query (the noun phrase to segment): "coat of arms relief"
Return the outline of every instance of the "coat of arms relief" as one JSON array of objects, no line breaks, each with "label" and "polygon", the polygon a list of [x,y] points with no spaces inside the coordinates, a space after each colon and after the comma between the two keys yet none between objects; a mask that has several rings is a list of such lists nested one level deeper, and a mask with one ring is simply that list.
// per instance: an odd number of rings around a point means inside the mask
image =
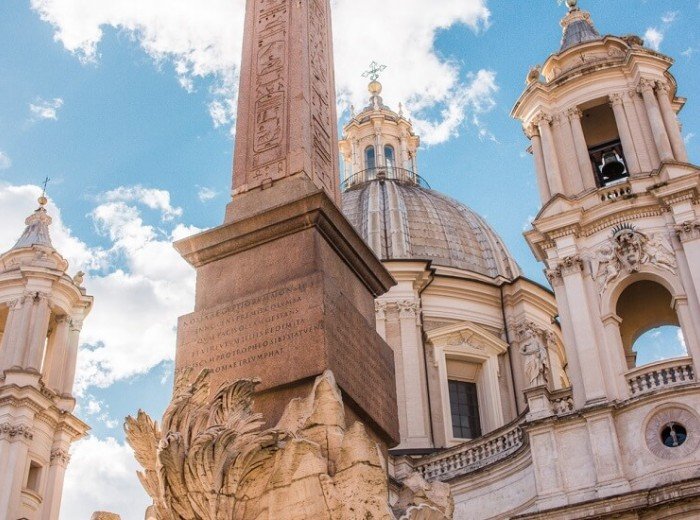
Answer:
[{"label": "coat of arms relief", "polygon": [[593,254],[591,272],[598,288],[598,292],[601,296],[612,282],[623,276],[637,272],[647,263],[676,275],[677,267],[675,255],[668,240],[659,234],[646,234],[636,230],[633,226],[626,224],[614,228],[612,239]]}]

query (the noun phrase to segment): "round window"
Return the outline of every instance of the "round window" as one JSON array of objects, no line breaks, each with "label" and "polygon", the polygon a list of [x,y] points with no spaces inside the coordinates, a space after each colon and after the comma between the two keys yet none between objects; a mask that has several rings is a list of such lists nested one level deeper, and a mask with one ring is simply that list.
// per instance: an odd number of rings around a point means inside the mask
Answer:
[{"label": "round window", "polygon": [[661,436],[661,440],[666,447],[675,448],[684,444],[687,438],[687,430],[683,425],[672,422],[662,428]]}]

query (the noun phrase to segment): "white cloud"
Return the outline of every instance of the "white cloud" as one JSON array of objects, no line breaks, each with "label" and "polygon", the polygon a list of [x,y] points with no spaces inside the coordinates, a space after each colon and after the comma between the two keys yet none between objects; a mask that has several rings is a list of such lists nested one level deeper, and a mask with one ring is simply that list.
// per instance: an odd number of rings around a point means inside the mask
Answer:
[{"label": "white cloud", "polygon": [[[91,247],[75,238],[62,221],[60,210],[50,201],[47,208],[54,221],[50,231],[54,245],[71,263],[70,272],[81,269],[87,272],[85,283],[88,293],[95,297],[94,309],[85,321],[81,338],[83,345],[78,360],[76,392],[81,395],[90,384],[105,388],[118,380],[146,372],[164,360],[173,360],[176,337],[175,330],[177,317],[191,311],[194,299],[194,272],[172,247],[172,241],[200,231],[196,227],[170,223],[170,230],[159,229],[146,223],[141,213],[141,207],[158,209],[160,220],[177,213],[170,203],[169,194],[160,190],[145,190],[139,187],[122,187],[99,196],[101,203],[89,215],[99,232],[110,240],[107,248]],[[24,219],[37,207],[36,200],[42,191],[36,186],[15,186],[0,183],[0,204],[7,225],[0,227],[0,251],[8,250],[22,233]]]},{"label": "white cloud", "polygon": [[669,11],[663,14],[661,19],[664,24],[671,24],[677,20],[679,15],[680,15],[680,11]]},{"label": "white cloud", "polygon": [[664,34],[658,29],[654,27],[649,27],[646,31],[643,38],[646,44],[656,51],[658,51],[662,42],[664,38]]},{"label": "white cloud", "polygon": [[151,209],[161,211],[163,220],[171,220],[182,215],[182,208],[171,206],[170,193],[164,190],[146,188],[138,186],[122,187],[106,192],[101,195],[100,199],[111,202],[139,202]]},{"label": "white cloud", "polygon": [[696,51],[696,49],[692,47],[688,47],[687,49],[681,52],[681,56],[682,55],[687,58],[690,59]]},{"label": "white cloud", "polygon": [[219,193],[215,190],[211,188],[207,187],[199,187],[198,192],[198,197],[200,201],[204,203],[213,199],[217,197]]},{"label": "white cloud", "polygon": [[113,512],[121,515],[124,520],[142,519],[150,502],[136,475],[136,471],[140,469],[133,455],[131,448],[111,438],[101,440],[91,437],[75,444],[72,450],[72,457],[66,474],[60,519],[64,520],[89,519],[93,512],[100,510]]},{"label": "white cloud", "polygon": [[0,170],[8,169],[12,166],[12,162],[9,156],[4,152],[0,150]]},{"label": "white cloud", "polygon": [[[461,24],[477,33],[488,28],[490,16],[486,0],[434,0],[428,10],[423,0],[333,0],[335,51],[337,84],[341,109],[353,104],[359,107],[367,103],[367,81],[361,75],[371,60],[376,59],[390,66],[382,78],[387,103],[396,107],[401,100],[417,123],[421,123],[425,143],[438,143],[454,136],[476,106],[487,107],[493,104],[492,91],[478,93],[482,98],[475,100],[474,79],[489,72],[477,71],[465,80],[461,64],[436,54],[435,37],[439,31]],[[99,59],[98,49],[105,27],[115,27],[132,37],[156,62],[171,61],[183,87],[192,91],[201,78],[213,78],[209,111],[215,126],[232,124],[235,113],[244,8],[244,0],[151,0],[147,2],[134,0],[31,0],[31,5],[43,20],[53,25],[55,39],[85,62]]]},{"label": "white cloud", "polygon": [[688,133],[688,134],[684,136],[684,140],[685,144],[689,144],[691,140],[695,137],[695,134],[691,132]]},{"label": "white cloud", "polygon": [[63,106],[64,102],[62,98],[55,98],[51,100],[46,100],[39,98],[35,103],[31,103],[29,106],[30,111],[34,120],[58,120],[58,110]]}]

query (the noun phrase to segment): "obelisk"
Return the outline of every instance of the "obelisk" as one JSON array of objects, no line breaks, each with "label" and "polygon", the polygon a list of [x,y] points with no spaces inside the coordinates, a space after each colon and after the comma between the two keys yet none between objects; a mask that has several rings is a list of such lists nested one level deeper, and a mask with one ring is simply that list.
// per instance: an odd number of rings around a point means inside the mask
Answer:
[{"label": "obelisk", "polygon": [[388,272],[340,212],[336,104],[329,0],[247,0],[234,164],[232,197],[223,225],[176,243],[176,248],[197,270],[195,312],[179,319],[176,370],[211,368],[215,385],[243,378],[258,377],[262,380],[255,402],[271,426],[276,423],[291,398],[307,396],[316,377],[331,369],[342,392],[349,419],[359,418],[384,445],[391,447],[399,442],[393,352],[375,330],[374,299],[395,283]]}]

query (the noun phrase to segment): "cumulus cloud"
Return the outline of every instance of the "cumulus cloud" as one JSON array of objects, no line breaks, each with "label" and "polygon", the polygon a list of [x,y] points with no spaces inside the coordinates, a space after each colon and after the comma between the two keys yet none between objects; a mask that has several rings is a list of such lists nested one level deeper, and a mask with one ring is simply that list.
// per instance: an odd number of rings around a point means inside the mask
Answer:
[{"label": "cumulus cloud", "polygon": [[[71,273],[81,269],[87,272],[85,283],[89,293],[95,297],[94,310],[85,322],[81,338],[83,344],[78,360],[76,391],[80,395],[90,386],[107,387],[116,381],[146,372],[164,360],[173,360],[176,337],[175,331],[177,317],[191,311],[194,298],[194,272],[172,247],[172,241],[200,231],[197,227],[172,222],[171,215],[182,213],[171,205],[169,194],[160,190],[150,190],[138,187],[120,187],[99,196],[97,205],[89,216],[98,231],[108,239],[109,245],[105,247],[92,247],[75,238],[62,221],[60,210],[50,201],[47,208],[54,221],[50,231],[54,245],[71,263]],[[0,251],[10,248],[21,234],[23,221],[37,206],[36,199],[41,193],[40,187],[0,184],[0,205],[8,225],[0,227]],[[147,224],[142,209],[158,209],[156,218],[165,229]]]},{"label": "cumulus cloud", "polygon": [[142,519],[150,501],[136,477],[136,471],[140,469],[129,446],[121,443],[112,438],[101,440],[91,437],[74,444],[72,449],[71,460],[66,473],[60,520],[89,519],[94,511],[102,510],[118,513],[125,520]]},{"label": "cumulus cloud", "polygon": [[644,35],[644,39],[645,43],[653,49],[657,51],[660,49],[660,46],[664,38],[664,34],[658,29],[654,27],[649,27],[646,31]]},{"label": "cumulus cloud", "polygon": [[[477,34],[489,27],[490,15],[486,0],[435,0],[427,10],[423,0],[333,0],[335,52],[337,67],[337,86],[341,111],[353,104],[359,107],[367,102],[367,81],[360,75],[371,60],[376,59],[389,66],[383,77],[386,101],[395,107],[402,100],[407,111],[422,127],[424,142],[439,143],[455,135],[458,129],[478,107],[484,108],[493,105],[492,90],[479,91],[474,88],[475,78],[483,77],[488,71],[476,71],[464,77],[458,63],[436,53],[435,40],[439,31],[461,24]],[[42,19],[54,27],[54,38],[85,62],[99,60],[99,44],[107,27],[116,28],[133,38],[158,63],[172,61],[181,84],[186,89],[193,90],[203,78],[211,79],[209,112],[216,126],[232,125],[235,116],[236,98],[242,41],[244,0],[152,0],[145,2],[137,0],[31,0],[32,7]],[[483,96],[475,103],[476,94]]]},{"label": "cumulus cloud", "polygon": [[39,98],[35,103],[31,103],[29,107],[33,120],[58,120],[58,110],[63,106],[64,102],[62,98],[55,98],[51,100],[46,100]]},{"label": "cumulus cloud", "polygon": [[213,199],[218,196],[218,192],[212,188],[206,187],[199,187],[198,192],[198,197],[200,201],[204,203]]},{"label": "cumulus cloud", "polygon": [[12,166],[12,162],[9,156],[4,152],[0,150],[0,170],[8,169]]}]

